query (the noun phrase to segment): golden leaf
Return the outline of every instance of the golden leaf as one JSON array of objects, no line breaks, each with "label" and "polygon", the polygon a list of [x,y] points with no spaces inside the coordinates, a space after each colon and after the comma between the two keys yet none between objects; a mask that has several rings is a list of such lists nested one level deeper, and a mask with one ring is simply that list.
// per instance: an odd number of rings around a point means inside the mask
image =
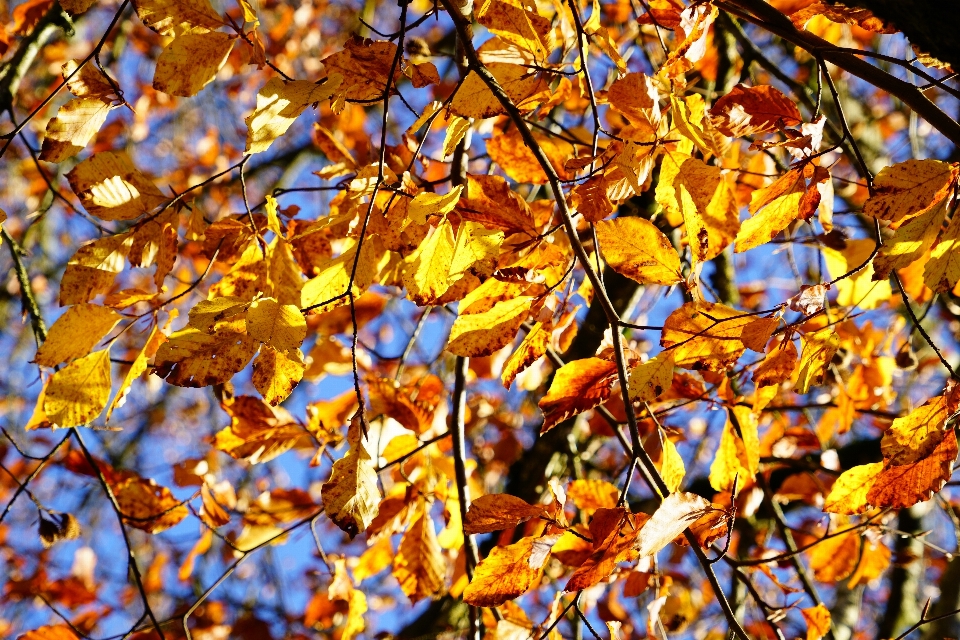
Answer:
[{"label": "golden leaf", "polygon": [[769,242],[798,217],[800,212],[800,204],[805,191],[805,182],[801,171],[793,169],[765,188],[754,191],[751,196],[750,212],[754,215],[743,222],[736,237],[735,252],[743,252]]},{"label": "golden leaf", "polygon": [[439,593],[443,586],[446,573],[446,563],[435,532],[435,526],[430,516],[428,506],[422,498],[416,518],[401,540],[398,551],[394,559],[393,572],[403,591],[410,599],[412,603]]},{"label": "golden leaf", "polygon": [[638,217],[619,217],[608,221],[604,220],[596,223],[596,232],[602,254],[609,266],[621,274],[643,284],[651,283],[668,285],[677,283],[683,279],[679,256],[667,237],[649,221]]},{"label": "golden leaf", "polygon": [[83,161],[66,174],[71,187],[90,214],[107,221],[133,219],[166,202],[167,197],[134,166],[126,152],[100,152]]},{"label": "golden leaf", "polygon": [[773,131],[782,126],[796,126],[802,122],[802,117],[795,102],[774,87],[767,85],[750,86],[738,85],[715,101],[710,112],[719,131],[728,137],[740,137]]},{"label": "golden leaf", "polygon": [[37,351],[34,361],[40,366],[52,367],[85,355],[108,333],[114,328],[121,318],[117,312],[102,306],[91,304],[79,304],[70,307],[61,315],[50,329],[47,338]]},{"label": "golden leaf", "polygon": [[204,32],[179,35],[165,47],[158,58],[153,83],[153,89],[172,95],[187,97],[196,95],[201,89],[212,81],[226,62],[236,39],[235,35],[218,32]]},{"label": "golden leaf", "polygon": [[366,438],[362,431],[360,419],[356,417],[351,423],[348,430],[348,440],[350,447],[346,455],[334,463],[330,478],[322,487],[322,493],[324,510],[334,523],[349,535],[351,539],[367,528],[377,514],[380,500],[380,495],[374,462],[366,447]]},{"label": "golden leaf", "polygon": [[674,351],[663,351],[654,358],[645,362],[637,364],[631,371],[628,386],[630,400],[635,401],[646,402],[653,401],[671,387],[674,373]]},{"label": "golden leaf", "polygon": [[[450,110],[456,115],[466,118],[483,119],[505,114],[503,107],[476,71],[470,71],[462,83],[451,101]],[[484,65],[498,82],[507,95],[515,104],[519,104],[542,89],[543,83],[536,71],[525,66],[504,62],[491,62]]]},{"label": "golden leaf", "polygon": [[213,446],[236,459],[244,460],[252,464],[266,463],[289,450],[305,439],[306,433],[304,427],[295,421],[291,415],[282,409],[274,409],[258,399],[250,396],[239,396],[220,405],[231,417],[231,424],[218,432],[214,438]]},{"label": "golden leaf", "polygon": [[550,344],[553,325],[552,321],[538,322],[532,327],[518,347],[503,366],[501,378],[504,387],[509,389],[518,374],[523,371],[546,353]]},{"label": "golden leaf", "polygon": [[933,249],[931,257],[927,262],[924,271],[924,283],[936,293],[950,291],[960,279],[960,217],[954,213],[953,217],[937,244]]},{"label": "golden leaf", "polygon": [[117,275],[123,271],[125,259],[133,237],[129,234],[118,234],[93,241],[80,248],[68,262],[60,283],[59,305],[64,306],[87,302],[111,288]]},{"label": "golden leaf", "polygon": [[[874,266],[871,262],[866,267],[835,284],[838,292],[836,303],[841,306],[856,306],[864,310],[877,308],[891,296],[892,291],[889,281],[875,281],[874,276]],[[875,242],[871,239],[846,240],[846,246],[841,252],[825,246],[822,250],[827,269],[831,277],[836,278],[858,267],[866,261],[874,250]]]},{"label": "golden leaf", "polygon": [[877,280],[886,280],[892,271],[903,269],[922,257],[932,247],[940,231],[941,224],[946,214],[947,200],[943,198],[939,203],[931,207],[926,211],[908,220],[898,227],[893,236],[884,241],[877,256],[873,260],[874,273],[873,278]]},{"label": "golden leaf", "polygon": [[874,485],[884,466],[883,461],[869,464],[855,466],[842,473],[835,482],[824,503],[823,510],[830,513],[852,515],[862,513],[870,508],[867,498],[868,493]]},{"label": "golden leaf", "polygon": [[403,274],[403,284],[407,288],[410,299],[421,305],[430,304],[444,294],[450,286],[449,271],[453,258],[455,241],[452,224],[448,219],[444,218],[437,227],[418,248],[405,259],[405,266]]},{"label": "golden leaf", "polygon": [[799,372],[796,387],[796,393],[807,393],[811,387],[822,384],[828,366],[839,348],[840,338],[832,328],[821,330],[801,335],[802,352],[800,358]]},{"label": "golden leaf", "polygon": [[947,419],[949,415],[945,400],[941,395],[918,407],[906,416],[894,420],[881,439],[881,450],[884,458],[890,465],[903,465],[913,463],[930,455],[942,441]]},{"label": "golden leaf", "polygon": [[407,205],[407,214],[414,223],[422,225],[428,222],[427,218],[431,216],[444,216],[454,209],[459,199],[464,185],[457,185],[445,194],[439,194],[428,192],[418,193]]},{"label": "golden leaf", "polygon": [[820,640],[825,636],[829,634],[831,629],[831,622],[830,613],[824,604],[819,604],[814,607],[801,609],[801,613],[807,625],[807,631],[806,640]]},{"label": "golden leaf", "polygon": [[740,338],[743,328],[754,319],[724,304],[704,303],[686,303],[672,313],[665,322],[661,337],[661,346],[673,350],[675,364],[681,368],[699,370],[722,371],[736,362],[746,348]]},{"label": "golden leaf", "polygon": [[340,86],[342,78],[339,74],[332,74],[322,85],[300,80],[286,81],[275,77],[268,81],[258,93],[256,109],[244,120],[248,127],[245,152],[251,154],[265,151],[278,138],[284,134],[308,105],[327,99],[335,93]]},{"label": "golden leaf", "polygon": [[188,325],[205,333],[212,333],[218,323],[232,318],[246,309],[248,305],[247,301],[238,297],[226,296],[228,297],[218,297],[198,302],[189,312]]},{"label": "golden leaf", "polygon": [[805,553],[809,556],[810,567],[816,579],[822,582],[832,583],[844,579],[854,571],[858,562],[860,545],[860,533],[856,531],[850,531],[822,541]]},{"label": "golden leaf", "polygon": [[957,177],[958,168],[952,164],[932,159],[911,159],[882,169],[876,176],[873,185],[873,195],[863,204],[863,213],[874,218],[894,222],[923,213],[943,199]]},{"label": "golden leaf", "polygon": [[538,234],[535,222],[529,206],[518,194],[514,192],[503,177],[488,175],[468,175],[465,192],[458,203],[457,212],[465,219],[479,222],[489,229],[500,229],[507,233],[522,233],[534,238]]},{"label": "golden leaf", "polygon": [[866,585],[883,576],[889,566],[892,554],[889,548],[881,541],[873,541],[865,538],[862,547],[861,558],[856,570],[847,583],[847,588],[852,589],[859,585]]},{"label": "golden leaf", "polygon": [[617,487],[606,481],[598,479],[578,479],[573,481],[567,489],[567,497],[574,502],[578,509],[592,511],[601,508],[612,509],[616,508],[621,493]]},{"label": "golden leaf", "polygon": [[272,298],[262,298],[251,303],[246,315],[246,329],[248,335],[269,345],[280,351],[286,351],[292,349],[298,349],[306,336],[307,327],[304,317],[295,305],[282,305]]},{"label": "golden leaf", "polygon": [[486,533],[514,527],[533,518],[546,515],[543,507],[538,505],[531,505],[520,498],[507,494],[487,494],[471,502],[464,524],[464,532],[469,535]]},{"label": "golden leaf", "polygon": [[135,4],[138,15],[146,26],[164,36],[170,36],[191,33],[213,31],[221,27],[224,23],[221,17],[211,6],[208,0],[138,0]]},{"label": "golden leaf", "polygon": [[18,636],[16,640],[79,640],[78,636],[66,625],[53,625],[51,626],[43,626]]},{"label": "golden leaf", "polygon": [[160,347],[156,354],[154,373],[171,384],[186,387],[203,387],[226,382],[235,374],[244,368],[257,351],[257,342],[245,334],[237,331],[232,324],[218,326],[210,335],[188,326],[170,335],[169,340]]},{"label": "golden leaf", "polygon": [[798,352],[793,340],[786,340],[771,351],[753,373],[753,381],[757,387],[777,385],[789,379],[796,368],[798,359]]},{"label": "golden leaf", "polygon": [[746,481],[754,478],[759,468],[760,443],[758,433],[758,423],[756,417],[748,407],[734,406],[725,423],[716,457],[710,468],[709,480],[712,487],[718,491],[732,491],[735,482],[742,486]]},{"label": "golden leaf", "polygon": [[253,363],[253,369],[251,380],[254,386],[268,404],[275,406],[284,401],[303,378],[305,368],[302,352],[298,349],[292,349],[281,351],[269,345],[263,345],[259,354]]},{"label": "golden leaf", "polygon": [[887,460],[876,481],[867,493],[867,501],[875,507],[891,507],[897,509],[902,509],[930,499],[950,479],[958,453],[957,437],[951,428],[943,433],[941,441],[929,455],[907,464],[896,465]]},{"label": "golden leaf", "polygon": [[147,339],[128,370],[107,410],[105,421],[109,422],[111,415],[115,408],[121,406],[134,381],[147,370],[149,359],[154,356],[159,347],[168,337],[159,330],[159,325],[154,325]]},{"label": "golden leaf", "polygon": [[567,363],[556,372],[547,393],[538,403],[544,415],[544,420],[541,433],[545,432],[564,420],[600,405],[611,396],[613,384],[617,377],[617,366],[612,362],[598,358],[587,358]]},{"label": "golden leaf", "polygon": [[528,296],[521,296],[510,300],[498,302],[490,309],[481,313],[460,314],[453,324],[446,349],[453,354],[470,357],[478,357],[490,355],[513,342],[522,323],[526,319],[535,298]]},{"label": "golden leaf", "polygon": [[559,539],[558,535],[538,537],[525,537],[511,545],[494,547],[486,558],[480,561],[475,570],[473,579],[463,592],[463,600],[468,604],[480,607],[496,607],[516,598],[538,585],[543,574],[543,570],[553,545]]},{"label": "golden leaf", "polygon": [[676,492],[679,488],[685,476],[685,466],[683,460],[672,441],[664,435],[662,442],[662,461],[660,467],[660,473],[669,491]]},{"label": "golden leaf", "polygon": [[764,353],[767,342],[769,341],[779,324],[779,318],[775,317],[769,317],[765,318],[759,318],[751,321],[744,326],[741,337],[743,344],[748,348],[757,352]]},{"label": "golden leaf", "polygon": [[98,417],[108,403],[111,389],[111,366],[109,349],[104,349],[75,360],[58,371],[52,376],[45,390],[43,410],[50,422],[62,428],[82,426],[91,422]]},{"label": "golden leaf", "polygon": [[47,162],[58,163],[75,155],[86,147],[103,125],[113,105],[98,98],[78,98],[69,101],[59,108],[55,117],[48,121],[40,153],[39,159]]},{"label": "golden leaf", "polygon": [[477,7],[475,15],[477,22],[505,41],[512,43],[530,52],[538,60],[545,61],[550,51],[551,20],[536,13],[535,5],[525,5],[518,0],[485,0]]},{"label": "golden leaf", "polygon": [[[493,137],[486,141],[486,149],[492,161],[497,163],[512,180],[522,183],[543,184],[548,183],[548,177],[516,127],[510,127],[506,132],[497,131]],[[555,171],[561,180],[567,180],[573,177],[564,167],[565,161],[574,155],[575,149],[570,143],[559,138],[536,131],[531,133],[536,143],[544,153]]]}]

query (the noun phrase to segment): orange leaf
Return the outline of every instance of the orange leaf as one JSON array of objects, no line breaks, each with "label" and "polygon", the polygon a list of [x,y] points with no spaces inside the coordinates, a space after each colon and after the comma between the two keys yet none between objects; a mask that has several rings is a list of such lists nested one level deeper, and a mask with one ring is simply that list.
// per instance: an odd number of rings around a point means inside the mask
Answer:
[{"label": "orange leaf", "polygon": [[796,126],[802,122],[802,117],[794,101],[772,86],[764,85],[753,87],[738,85],[727,94],[718,99],[710,110],[718,129],[725,135],[732,137],[738,137],[773,131],[782,126]]},{"label": "orange leaf", "polygon": [[543,569],[553,544],[559,539],[559,535],[536,537],[525,537],[516,543],[503,547],[496,547],[476,567],[473,579],[463,592],[463,601],[470,605],[484,607],[492,607],[499,606],[525,593],[538,584],[543,574]]},{"label": "orange leaf", "polygon": [[478,498],[471,503],[466,515],[466,520],[464,524],[464,533],[470,534],[488,533],[516,526],[533,518],[546,515],[544,507],[532,505],[519,498],[508,494],[488,494]]},{"label": "orange leaf", "polygon": [[928,456],[908,464],[894,465],[888,462],[867,494],[867,499],[874,507],[890,507],[898,509],[906,508],[931,498],[933,493],[940,490],[952,475],[953,465],[957,458],[958,448],[956,435],[952,429],[945,432],[940,443]]},{"label": "orange leaf", "polygon": [[736,362],[746,348],[740,338],[744,327],[755,318],[722,304],[689,302],[672,312],[665,322],[661,337],[661,346],[674,349],[675,364],[683,369],[722,371]]},{"label": "orange leaf", "polygon": [[544,415],[544,421],[541,433],[546,432],[562,421],[602,404],[610,397],[617,374],[616,365],[612,362],[598,358],[587,358],[567,363],[556,372],[547,394],[540,400],[539,405]]}]

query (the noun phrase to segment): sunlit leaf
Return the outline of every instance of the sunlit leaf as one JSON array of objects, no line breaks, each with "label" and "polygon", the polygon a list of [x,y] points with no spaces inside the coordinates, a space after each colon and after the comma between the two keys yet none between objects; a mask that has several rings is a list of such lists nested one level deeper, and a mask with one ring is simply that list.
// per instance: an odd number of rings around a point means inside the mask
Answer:
[{"label": "sunlit leaf", "polygon": [[350,424],[348,434],[349,450],[344,457],[334,463],[329,480],[323,484],[322,491],[324,510],[331,520],[352,538],[367,528],[377,514],[380,500],[380,494],[374,462],[367,449],[366,438],[362,431],[360,420],[355,418]]},{"label": "sunlit leaf", "polygon": [[598,222],[596,226],[597,235],[604,258],[612,269],[640,283],[666,284],[674,284],[682,280],[679,256],[665,235],[650,222],[641,218],[630,217]]},{"label": "sunlit leaf", "polygon": [[55,373],[51,378],[45,390],[43,410],[50,421],[61,428],[81,426],[88,424],[98,417],[108,403],[111,389],[111,366],[109,349],[103,349],[73,361]]},{"label": "sunlit leaf", "polygon": [[121,316],[111,309],[91,304],[80,304],[69,307],[57,320],[49,330],[47,338],[37,351],[34,361],[40,366],[51,367],[87,355],[90,351],[120,320]]}]

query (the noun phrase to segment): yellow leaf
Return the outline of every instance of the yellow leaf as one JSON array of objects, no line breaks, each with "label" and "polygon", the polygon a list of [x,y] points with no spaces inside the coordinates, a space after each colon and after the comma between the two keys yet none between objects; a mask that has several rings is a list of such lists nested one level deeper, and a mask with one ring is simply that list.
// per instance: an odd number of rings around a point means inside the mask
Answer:
[{"label": "yellow leaf", "polygon": [[671,387],[674,373],[674,351],[664,351],[651,360],[638,364],[631,370],[628,387],[630,399],[634,401],[646,402],[653,401]]},{"label": "yellow leaf", "polygon": [[798,359],[798,351],[792,340],[786,340],[771,351],[753,373],[753,381],[757,387],[777,385],[789,379],[796,368]]},{"label": "yellow leaf", "polygon": [[72,169],[67,175],[71,187],[90,214],[108,221],[133,219],[166,202],[167,197],[134,166],[126,152],[101,152],[85,160]]},{"label": "yellow leaf", "polygon": [[718,491],[731,491],[736,481],[741,488],[746,481],[753,479],[759,469],[760,442],[759,441],[757,419],[747,407],[735,406],[732,415],[737,421],[736,426],[729,416],[722,432],[718,450],[710,468],[709,479],[711,486]]},{"label": "yellow leaf", "polygon": [[306,336],[307,327],[304,317],[295,305],[282,305],[272,298],[262,298],[251,303],[246,315],[246,329],[248,335],[269,345],[280,351],[299,348]]},{"label": "yellow leaf", "polygon": [[688,369],[705,369],[713,371],[722,371],[736,362],[745,349],[740,337],[743,328],[755,318],[721,304],[707,303],[685,303],[666,319],[661,336],[661,346],[673,349],[676,366]]},{"label": "yellow leaf", "polygon": [[516,526],[533,518],[546,515],[543,507],[538,505],[531,505],[520,498],[507,494],[487,494],[476,499],[470,504],[464,525],[464,533],[469,534],[477,534],[493,532]]},{"label": "yellow leaf", "polygon": [[960,279],[960,215],[955,214],[940,239],[938,244],[933,248],[932,254],[924,269],[924,283],[936,293],[948,291],[952,289]]},{"label": "yellow leaf", "polygon": [[265,343],[261,349],[260,353],[254,361],[251,380],[254,386],[268,404],[275,406],[284,401],[303,378],[305,367],[302,354],[299,349],[279,350]]},{"label": "yellow leaf", "polygon": [[322,487],[322,494],[324,510],[328,517],[352,538],[367,528],[379,511],[380,494],[374,462],[366,447],[366,438],[362,431],[359,418],[355,418],[350,424],[348,431],[348,440],[350,447],[346,455],[334,463],[330,478]]},{"label": "yellow leaf", "polygon": [[188,325],[206,333],[211,333],[219,322],[230,319],[247,309],[248,302],[241,298],[228,296],[220,297],[198,302],[189,312]]},{"label": "yellow leaf", "polygon": [[256,12],[248,0],[238,0],[238,3],[243,13],[245,23],[255,23],[255,27],[259,25],[259,21]]},{"label": "yellow leaf", "polygon": [[715,257],[734,240],[740,227],[738,212],[732,191],[723,176],[720,168],[707,165],[701,160],[677,153],[667,153],[661,166],[660,178],[656,188],[656,200],[669,212],[675,212],[682,215],[688,242],[697,261],[706,261]]},{"label": "yellow leaf", "polygon": [[823,508],[825,512],[849,515],[862,513],[871,507],[866,498],[875,483],[884,466],[883,461],[869,464],[855,466],[842,473],[837,479],[825,500]]},{"label": "yellow leaf", "polygon": [[457,355],[472,357],[477,357],[490,355],[511,343],[515,338],[520,327],[526,318],[535,298],[528,296],[521,296],[510,300],[496,303],[492,308],[481,313],[459,315],[452,326],[446,349]]},{"label": "yellow leaf", "polygon": [[798,217],[800,203],[805,191],[805,183],[802,172],[798,170],[791,170],[775,182],[767,187],[754,191],[751,197],[750,210],[754,215],[743,222],[736,237],[735,252],[743,252],[769,242]]},{"label": "yellow leaf", "polygon": [[221,17],[211,6],[208,0],[139,0],[135,5],[139,16],[146,26],[164,36],[178,35],[188,33],[213,31],[221,27],[224,23]]},{"label": "yellow leaf", "polygon": [[391,541],[389,536],[383,536],[377,540],[377,542],[368,547],[358,559],[357,565],[353,569],[353,575],[358,584],[367,578],[374,576],[391,565],[394,555]]},{"label": "yellow leaf", "polygon": [[602,404],[610,397],[617,374],[616,364],[599,358],[588,358],[569,362],[556,371],[547,394],[538,403],[545,417],[541,432],[545,432],[562,421]]},{"label": "yellow leaf", "polygon": [[956,178],[958,170],[956,165],[932,159],[917,160],[911,159],[882,169],[875,178],[873,195],[864,203],[863,213],[872,217],[893,222],[922,213],[943,199]]},{"label": "yellow leaf", "polygon": [[525,5],[518,0],[484,0],[477,9],[475,14],[477,22],[506,41],[514,44],[530,52],[538,60],[544,61],[550,52],[549,39],[552,21],[536,13],[536,5],[531,4]]},{"label": "yellow leaf", "polygon": [[143,347],[139,352],[127,372],[107,410],[105,421],[109,422],[111,415],[115,408],[121,406],[133,382],[146,371],[149,358],[153,357],[159,347],[167,338],[159,329],[159,325],[154,325]]},{"label": "yellow leaf", "polygon": [[455,240],[451,222],[445,217],[439,225],[416,250],[405,259],[405,268],[403,274],[403,284],[407,288],[410,299],[420,305],[429,304],[444,294],[450,286],[449,269],[453,260]]},{"label": "yellow leaf", "polygon": [[39,159],[48,162],[58,163],[77,154],[88,144],[99,131],[113,107],[111,103],[97,98],[77,98],[66,103],[58,109],[56,116],[48,122],[41,149]]},{"label": "yellow leaf", "polygon": [[428,192],[420,192],[407,204],[407,212],[410,219],[417,224],[426,224],[428,216],[444,216],[454,209],[459,199],[464,185],[457,185],[445,194],[439,194]]},{"label": "yellow leaf", "polygon": [[45,390],[43,409],[49,421],[62,428],[82,426],[91,422],[100,415],[109,400],[111,385],[111,367],[109,349],[104,349],[75,360],[58,371],[52,376]]},{"label": "yellow leaf", "polygon": [[690,493],[671,493],[663,501],[651,517],[642,527],[639,534],[637,552],[640,557],[644,557],[654,555],[677,537],[690,525],[698,520],[707,512],[713,510],[711,503],[703,497]]},{"label": "yellow leaf", "polygon": [[186,387],[203,387],[226,382],[247,365],[257,351],[257,342],[245,334],[235,330],[234,324],[220,325],[211,335],[190,327],[174,332],[156,353],[154,373],[171,384]]},{"label": "yellow leaf", "polygon": [[46,340],[38,350],[34,360],[40,366],[51,367],[88,354],[93,347],[108,333],[114,328],[121,318],[119,314],[112,310],[99,305],[89,304],[79,304],[70,307],[61,315],[50,329]]},{"label": "yellow leaf", "polygon": [[598,479],[578,479],[573,481],[567,489],[567,496],[580,510],[594,511],[601,508],[612,509],[616,508],[621,493],[617,487],[606,481]]},{"label": "yellow leaf", "polygon": [[[474,71],[470,71],[462,83],[451,101],[450,108],[454,114],[466,118],[484,119],[500,115],[506,112],[480,76]],[[515,104],[520,103],[540,90],[543,84],[536,71],[521,65],[502,62],[491,62],[484,65]]]},{"label": "yellow leaf", "polygon": [[797,393],[807,393],[811,387],[822,384],[827,367],[833,358],[840,345],[840,338],[832,328],[829,328],[815,332],[801,335],[802,350],[800,360],[800,365],[796,389]]},{"label": "yellow leaf", "polygon": [[820,640],[830,633],[831,625],[830,611],[822,604],[818,604],[816,607],[801,609],[801,613],[807,625],[807,631],[806,640]]},{"label": "yellow leaf", "polygon": [[843,579],[850,575],[854,570],[858,561],[860,545],[860,533],[856,531],[851,531],[822,541],[806,553],[809,557],[810,567],[816,579],[822,582],[832,583]]},{"label": "yellow leaf", "polygon": [[397,554],[394,560],[393,574],[397,579],[402,590],[414,603],[426,597],[430,597],[439,593],[443,586],[446,573],[446,564],[435,531],[435,526],[430,516],[428,507],[425,501],[421,500],[418,516],[402,538]]},{"label": "yellow leaf", "polygon": [[915,409],[908,415],[894,420],[881,439],[881,450],[886,461],[893,465],[911,464],[930,455],[942,441],[947,419],[949,415],[944,397],[940,396]]},{"label": "yellow leaf", "polygon": [[368,236],[364,240],[358,260],[355,245],[318,268],[318,275],[304,283],[300,293],[302,307],[313,307],[313,313],[322,313],[350,303],[348,288],[350,284],[350,276],[356,260],[356,270],[352,291],[355,298],[359,298],[361,290],[369,286],[377,274],[379,261],[383,254],[382,246],[378,236]]},{"label": "yellow leaf", "polygon": [[225,401],[221,406],[231,416],[231,424],[215,434],[213,446],[235,458],[254,464],[267,462],[289,450],[307,435],[304,427],[296,422],[291,415],[282,409],[274,409],[258,399],[250,396],[239,396],[229,401]]},{"label": "yellow leaf", "polygon": [[463,592],[463,600],[468,604],[480,607],[496,607],[525,593],[538,584],[543,574],[543,569],[553,544],[557,542],[559,535],[539,537],[525,537],[512,545],[494,547],[488,556],[479,563],[475,570],[473,579]]},{"label": "yellow leaf", "polygon": [[908,220],[897,228],[893,236],[884,241],[873,263],[875,272],[873,276],[874,280],[885,280],[892,271],[905,268],[923,256],[933,245],[940,231],[941,224],[946,214],[947,199],[942,199],[938,205],[930,207],[927,211]]},{"label": "yellow leaf", "polygon": [[285,81],[275,77],[268,81],[258,93],[256,109],[244,120],[248,127],[245,153],[250,154],[266,151],[277,138],[283,135],[308,105],[327,99],[335,93],[340,86],[342,78],[339,74],[332,74],[322,85],[300,80]]},{"label": "yellow leaf", "polygon": [[614,270],[642,284],[652,283],[668,285],[680,282],[683,278],[678,254],[664,234],[649,221],[638,217],[621,217],[608,221],[604,220],[596,223],[596,232],[603,257]]},{"label": "yellow leaf", "polygon": [[663,435],[662,448],[662,461],[660,473],[667,487],[670,492],[676,492],[679,488],[685,476],[685,466],[682,458],[679,454],[674,443],[667,437]]},{"label": "yellow leaf", "polygon": [[235,35],[219,32],[185,34],[178,36],[165,47],[158,58],[153,83],[153,88],[164,93],[177,96],[190,97],[196,95],[201,89],[212,81],[226,62],[236,39]]},{"label": "yellow leaf", "polygon": [[469,119],[458,117],[460,116],[451,116],[446,131],[443,144],[443,158],[449,157],[454,153],[455,149],[470,128],[471,124]]},{"label": "yellow leaf", "polygon": [[[874,281],[874,265],[870,263],[858,272],[836,283],[838,293],[836,303],[840,306],[856,306],[864,310],[876,308],[890,297],[892,292],[889,281]],[[846,248],[840,251],[827,247],[822,248],[827,269],[832,278],[837,278],[864,263],[873,251],[876,243],[871,239],[846,240]]]},{"label": "yellow leaf", "polygon": [[60,283],[59,305],[64,306],[87,302],[107,290],[113,285],[116,275],[123,271],[126,256],[129,250],[132,239],[131,234],[119,234],[94,241],[80,248],[69,261]]},{"label": "yellow leaf", "polygon": [[509,389],[518,374],[527,368],[545,354],[550,343],[553,325],[549,319],[546,323],[538,322],[532,327],[518,347],[503,366],[501,380],[505,388]]}]

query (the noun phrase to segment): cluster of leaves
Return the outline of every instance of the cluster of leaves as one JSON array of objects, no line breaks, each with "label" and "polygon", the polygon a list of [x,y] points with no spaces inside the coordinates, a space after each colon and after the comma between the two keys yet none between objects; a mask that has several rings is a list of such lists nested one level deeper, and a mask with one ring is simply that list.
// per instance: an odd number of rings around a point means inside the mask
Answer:
[{"label": "cluster of leaves", "polygon": [[[867,593],[864,606],[884,609],[884,590],[905,588],[889,547],[898,533],[930,576],[945,574],[953,532],[930,540],[905,525],[929,504],[960,531],[960,509],[945,490],[958,455],[957,329],[960,325],[960,189],[959,134],[944,111],[959,94],[943,64],[924,56],[928,71],[870,47],[907,47],[895,27],[868,11],[814,1],[612,2],[485,0],[478,2],[337,3],[214,6],[209,0],[25,1],[0,36],[0,105],[11,118],[0,148],[5,164],[3,238],[12,266],[6,301],[5,440],[0,441],[0,563],[5,566],[0,632],[32,640],[86,637],[307,637],[318,630],[346,640],[378,634],[561,638],[566,633],[618,637],[683,633],[698,637],[827,637],[849,623],[850,591]],[[914,615],[901,596],[879,634],[946,619],[952,610]],[[930,82],[926,94],[897,76],[905,70]],[[864,52],[897,66],[894,72],[861,61]],[[863,110],[867,101],[892,106],[883,114]],[[26,321],[18,329],[11,306],[19,301]],[[30,74],[44,62],[62,75]]]}]

